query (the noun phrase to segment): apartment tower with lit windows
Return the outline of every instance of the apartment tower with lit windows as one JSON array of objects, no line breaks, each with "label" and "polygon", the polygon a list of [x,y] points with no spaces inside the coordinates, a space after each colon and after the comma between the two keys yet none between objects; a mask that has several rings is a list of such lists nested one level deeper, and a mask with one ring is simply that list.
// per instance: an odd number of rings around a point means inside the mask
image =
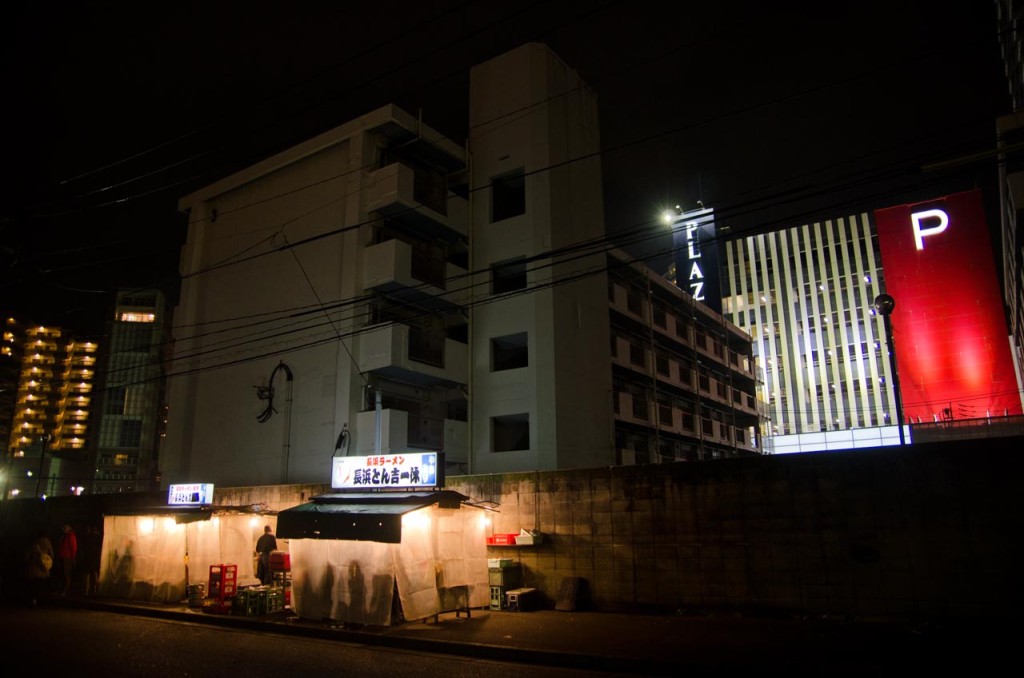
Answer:
[{"label": "apartment tower with lit windows", "polygon": [[2,348],[5,360],[14,362],[18,367],[4,372],[11,381],[0,388],[14,392],[5,458],[6,466],[3,491],[6,498],[76,494],[83,492],[89,481],[85,459],[90,435],[89,424],[96,369],[97,343],[77,341],[63,328],[19,323],[15,318],[6,318]]}]

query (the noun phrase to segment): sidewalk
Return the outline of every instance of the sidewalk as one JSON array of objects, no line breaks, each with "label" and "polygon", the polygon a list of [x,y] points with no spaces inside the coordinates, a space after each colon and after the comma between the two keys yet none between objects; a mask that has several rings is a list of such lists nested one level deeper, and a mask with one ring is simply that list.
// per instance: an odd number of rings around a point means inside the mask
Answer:
[{"label": "sidewalk", "polygon": [[566,612],[543,610],[521,612],[472,610],[471,616],[442,613],[438,618],[386,627],[352,628],[336,622],[301,620],[288,610],[264,616],[243,616],[205,613],[185,605],[159,605],[107,599],[69,597],[48,599],[45,604],[71,606],[252,630],[487,659],[638,675],[730,674],[845,676],[888,676],[932,670],[966,670],[974,674],[1002,667],[1011,655],[1021,628],[964,626],[939,628],[875,622],[749,618],[737,616],[669,616],[600,612]]}]

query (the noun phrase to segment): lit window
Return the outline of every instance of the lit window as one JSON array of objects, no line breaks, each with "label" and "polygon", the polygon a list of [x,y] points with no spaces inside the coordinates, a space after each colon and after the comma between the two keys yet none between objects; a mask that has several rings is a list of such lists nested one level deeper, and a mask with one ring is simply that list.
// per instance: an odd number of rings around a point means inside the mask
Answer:
[{"label": "lit window", "polygon": [[155,321],[155,314],[151,313],[122,312],[120,318],[121,322],[147,323],[151,323]]}]

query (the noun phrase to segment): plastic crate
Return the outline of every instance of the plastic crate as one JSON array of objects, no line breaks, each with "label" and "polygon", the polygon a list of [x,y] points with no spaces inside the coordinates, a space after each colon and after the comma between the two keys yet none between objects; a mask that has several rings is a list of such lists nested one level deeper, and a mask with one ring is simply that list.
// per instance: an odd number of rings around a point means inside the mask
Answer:
[{"label": "plastic crate", "polygon": [[270,553],[269,566],[271,570],[291,570],[290,559],[290,553],[282,551],[273,551]]},{"label": "plastic crate", "polygon": [[513,533],[506,534],[495,534],[487,537],[487,545],[503,545],[501,546],[515,545],[515,538],[517,535]]},{"label": "plastic crate", "polygon": [[257,598],[252,589],[241,589],[234,599],[234,604],[231,611],[235,614],[246,616],[252,616],[257,614]]},{"label": "plastic crate", "polygon": [[488,571],[489,586],[499,586],[509,588],[519,587],[521,581],[519,568],[490,568]]}]

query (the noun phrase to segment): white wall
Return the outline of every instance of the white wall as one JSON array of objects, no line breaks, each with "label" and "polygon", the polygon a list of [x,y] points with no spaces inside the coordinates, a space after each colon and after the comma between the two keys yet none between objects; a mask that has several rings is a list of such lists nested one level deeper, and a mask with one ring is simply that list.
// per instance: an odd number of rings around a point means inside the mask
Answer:
[{"label": "white wall", "polygon": [[[577,467],[611,463],[610,364],[605,277],[598,275],[570,285],[545,286],[582,271],[601,269],[602,256],[562,263],[546,259],[528,264],[528,286],[542,289],[473,308],[471,320],[472,381],[471,398],[473,473]],[[531,43],[475,67],[471,72],[470,110],[472,167],[472,269],[487,270],[493,263],[550,252],[556,247],[604,236],[600,167],[598,159],[570,162],[552,171],[552,166],[589,155],[599,148],[595,100],[586,85],[545,46]],[[526,214],[491,223],[491,179],[519,168],[526,174]],[[492,453],[491,417],[527,413],[530,420],[530,450]],[[499,372],[490,372],[490,338],[527,331],[529,338],[529,367]],[[490,297],[489,275],[479,275],[477,297]]]}]

